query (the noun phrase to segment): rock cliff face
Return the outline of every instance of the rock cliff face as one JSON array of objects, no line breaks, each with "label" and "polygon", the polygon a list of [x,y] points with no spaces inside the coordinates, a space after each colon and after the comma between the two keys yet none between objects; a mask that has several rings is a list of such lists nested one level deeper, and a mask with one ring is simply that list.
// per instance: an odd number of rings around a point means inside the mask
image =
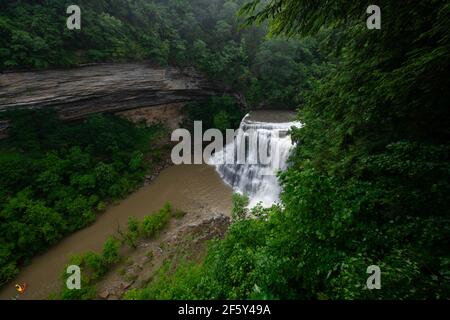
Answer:
[{"label": "rock cliff face", "polygon": [[179,128],[185,117],[185,112],[183,112],[185,103],[172,103],[162,105],[135,109],[118,112],[117,115],[126,118],[132,122],[137,123],[144,122],[148,124],[159,122],[165,123],[165,124],[170,130],[174,130]]},{"label": "rock cliff face", "polygon": [[134,109],[151,107],[197,100],[216,94],[220,89],[217,85],[209,81],[198,72],[192,69],[181,71],[175,68],[158,68],[142,63],[129,63],[125,64],[109,64],[90,66],[64,70],[52,70],[36,72],[24,72],[0,74],[0,111],[15,108],[55,108],[59,113],[62,119],[81,119],[92,113],[105,112],[114,113]]}]

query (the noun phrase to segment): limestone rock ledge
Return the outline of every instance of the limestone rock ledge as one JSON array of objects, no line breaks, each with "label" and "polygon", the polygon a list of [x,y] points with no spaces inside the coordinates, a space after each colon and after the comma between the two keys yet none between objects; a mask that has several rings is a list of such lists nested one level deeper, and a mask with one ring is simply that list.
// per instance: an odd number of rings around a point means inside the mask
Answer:
[{"label": "limestone rock ledge", "polygon": [[72,69],[29,72],[20,72],[0,74],[0,112],[11,108],[55,108],[59,113],[62,119],[70,120],[83,118],[92,113],[105,112],[114,113],[127,110],[198,100],[216,94],[221,90],[217,84],[207,80],[203,75],[192,68],[181,70],[171,67],[164,68],[151,66],[145,63],[125,63],[121,64],[105,64],[81,67]]}]

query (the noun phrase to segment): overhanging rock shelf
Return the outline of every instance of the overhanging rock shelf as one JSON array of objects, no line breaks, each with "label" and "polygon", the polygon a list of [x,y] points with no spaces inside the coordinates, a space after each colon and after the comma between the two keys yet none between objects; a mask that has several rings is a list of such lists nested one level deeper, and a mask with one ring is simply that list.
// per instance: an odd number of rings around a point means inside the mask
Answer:
[{"label": "overhanging rock shelf", "polygon": [[93,113],[104,112],[113,113],[126,110],[197,100],[216,94],[220,89],[217,84],[207,80],[203,75],[192,68],[181,70],[171,67],[164,68],[151,66],[144,63],[126,63],[122,64],[106,64],[89,66],[70,69],[29,72],[17,72],[0,74],[0,111],[16,108],[55,108],[63,120],[81,119]]}]

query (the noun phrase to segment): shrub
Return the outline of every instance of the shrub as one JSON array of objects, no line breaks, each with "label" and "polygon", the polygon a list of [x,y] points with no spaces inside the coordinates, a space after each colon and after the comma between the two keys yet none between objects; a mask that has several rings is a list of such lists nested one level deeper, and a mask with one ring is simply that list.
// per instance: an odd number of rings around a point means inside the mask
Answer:
[{"label": "shrub", "polygon": [[105,242],[102,255],[103,257],[104,263],[108,264],[112,264],[117,263],[120,259],[119,252],[120,244],[118,240],[112,237],[111,237]]},{"label": "shrub", "polygon": [[8,138],[0,141],[0,215],[3,219],[0,224],[0,283],[4,283],[16,273],[18,264],[40,252],[67,234],[81,228],[94,221],[96,217],[95,213],[104,210],[108,203],[122,197],[142,181],[145,170],[142,161],[149,151],[149,143],[163,132],[164,128],[158,125],[149,127],[137,126],[119,117],[102,115],[96,115],[79,122],[63,122],[58,119],[56,112],[45,110],[29,110],[27,111],[5,111],[0,118],[10,120],[11,125]]},{"label": "shrub", "polygon": [[167,225],[170,220],[171,216],[171,206],[168,202],[159,212],[155,213],[144,218],[143,222],[141,226],[141,231],[142,235],[148,238],[154,237]]},{"label": "shrub", "polygon": [[91,275],[91,280],[95,280],[101,277],[106,273],[107,269],[107,265],[102,255],[99,254],[94,252],[87,252],[83,257],[83,265],[87,268]]},{"label": "shrub", "polygon": [[233,220],[237,221],[240,220],[245,219],[248,213],[248,211],[247,207],[249,204],[249,197],[246,195],[242,195],[238,193],[234,193],[232,197],[233,206],[232,207],[232,214]]}]

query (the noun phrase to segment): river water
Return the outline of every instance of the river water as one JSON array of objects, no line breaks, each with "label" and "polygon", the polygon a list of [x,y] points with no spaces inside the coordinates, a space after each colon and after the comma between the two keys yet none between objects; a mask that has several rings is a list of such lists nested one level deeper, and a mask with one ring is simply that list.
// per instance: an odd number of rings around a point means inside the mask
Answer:
[{"label": "river water", "polygon": [[0,290],[0,299],[10,299],[16,295],[14,284],[25,282],[29,285],[24,295],[19,299],[46,299],[51,294],[60,290],[61,282],[60,277],[69,258],[72,254],[81,253],[88,251],[101,251],[104,241],[111,235],[116,233],[118,226],[125,227],[130,216],[140,219],[149,214],[160,209],[169,200],[174,207],[190,213],[209,215],[220,212],[229,215],[231,208],[232,189],[225,184],[212,166],[204,165],[181,165],[167,168],[148,186],[143,187],[116,205],[111,206],[103,213],[99,215],[95,223],[67,237],[41,255],[33,258],[28,266],[22,267],[19,275],[12,281]]},{"label": "river water", "polygon": [[[106,239],[117,232],[119,226],[123,228],[127,225],[128,218],[132,216],[140,219],[158,210],[169,200],[175,208],[201,217],[208,217],[220,212],[229,216],[231,211],[233,187],[235,191],[248,194],[252,205],[261,202],[265,207],[277,202],[280,189],[275,173],[279,169],[284,169],[292,146],[290,138],[286,134],[291,125],[300,126],[295,120],[295,112],[279,111],[262,111],[252,112],[243,119],[241,126],[242,132],[235,141],[218,153],[237,147],[249,138],[255,138],[259,145],[267,144],[269,152],[280,157],[281,167],[257,165],[221,165],[216,158],[211,165],[180,165],[167,168],[149,185],[141,188],[116,205],[112,205],[103,213],[99,215],[93,224],[67,237],[41,255],[32,259],[30,264],[21,268],[19,275],[0,290],[0,299],[10,299],[16,296],[15,284],[26,282],[28,287],[25,293],[19,299],[47,299],[50,294],[58,292],[62,284],[61,277],[63,270],[71,255],[92,251],[100,252]],[[246,153],[246,158],[256,156],[255,147]]]}]

